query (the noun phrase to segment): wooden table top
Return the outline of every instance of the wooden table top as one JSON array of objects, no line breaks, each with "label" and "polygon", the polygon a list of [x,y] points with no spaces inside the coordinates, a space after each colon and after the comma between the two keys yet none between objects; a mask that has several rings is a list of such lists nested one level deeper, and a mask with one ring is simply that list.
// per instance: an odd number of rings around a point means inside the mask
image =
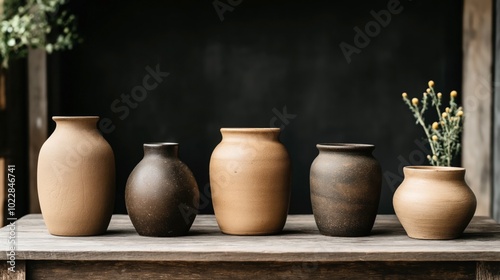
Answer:
[{"label": "wooden table top", "polygon": [[[371,235],[364,237],[331,237],[320,235],[312,215],[289,215],[283,234],[268,236],[234,236],[222,234],[219,230],[213,215],[198,215],[188,236],[155,238],[139,236],[135,231],[127,215],[114,215],[106,235],[87,237],[63,237],[53,236],[48,233],[40,214],[31,214],[18,220],[16,226],[16,260],[84,260],[93,261],[102,260],[173,261],[290,261],[332,262],[345,261],[500,261],[500,225],[490,218],[475,217],[461,238],[454,240],[441,241],[417,240],[408,238],[395,215],[379,215]],[[0,247],[7,251],[9,228],[5,227],[0,230]],[[1,261],[7,259],[6,254],[0,254]]]}]

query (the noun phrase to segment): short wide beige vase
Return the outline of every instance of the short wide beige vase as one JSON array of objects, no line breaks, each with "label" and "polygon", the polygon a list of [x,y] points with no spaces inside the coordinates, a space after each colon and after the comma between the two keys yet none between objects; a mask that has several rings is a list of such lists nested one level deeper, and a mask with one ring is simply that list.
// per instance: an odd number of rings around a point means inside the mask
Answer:
[{"label": "short wide beige vase", "polygon": [[54,235],[67,236],[82,236],[103,234],[107,229],[113,212],[115,193],[115,164],[113,150],[98,131],[96,125],[99,118],[95,116],[84,116],[82,117],[52,117],[56,124],[56,129],[43,145],[39,154],[37,173],[38,193],[42,215],[49,232]]},{"label": "short wide beige vase", "polygon": [[393,200],[394,209],[398,218],[409,237],[417,239],[454,239],[460,236],[468,225],[474,215],[476,208],[476,199],[474,194],[465,181],[465,169],[458,167],[411,166],[403,167],[404,179],[402,183],[397,189],[394,195]]},{"label": "short wide beige vase", "polygon": [[213,151],[210,162],[210,179],[212,200],[216,219],[222,233],[237,235],[262,235],[273,234],[281,232],[285,224],[288,212],[290,196],[290,161],[288,153],[283,144],[279,142],[280,128],[221,128],[222,140]]}]

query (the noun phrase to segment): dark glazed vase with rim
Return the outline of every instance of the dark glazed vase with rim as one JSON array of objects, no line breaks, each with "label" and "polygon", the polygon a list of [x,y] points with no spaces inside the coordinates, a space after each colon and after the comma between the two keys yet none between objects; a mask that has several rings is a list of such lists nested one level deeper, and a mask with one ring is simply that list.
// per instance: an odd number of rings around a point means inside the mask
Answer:
[{"label": "dark glazed vase with rim", "polygon": [[311,201],[315,220],[321,234],[331,236],[364,236],[370,234],[377,214],[381,190],[381,169],[379,164],[372,154],[375,147],[369,144],[358,144],[329,143],[316,145],[320,153],[312,163],[310,174]]},{"label": "dark glazed vase with rim", "polygon": [[144,148],[144,157],[131,173],[127,181],[125,193],[125,198],[127,210],[133,225],[140,235],[161,237],[186,235],[195,219],[199,204],[199,191],[195,178],[190,170],[178,157],[178,143],[145,143]]}]

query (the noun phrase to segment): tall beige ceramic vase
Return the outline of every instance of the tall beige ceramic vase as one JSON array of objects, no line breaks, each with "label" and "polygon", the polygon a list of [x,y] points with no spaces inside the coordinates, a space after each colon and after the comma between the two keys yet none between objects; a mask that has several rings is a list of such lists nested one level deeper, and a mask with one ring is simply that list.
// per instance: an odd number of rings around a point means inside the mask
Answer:
[{"label": "tall beige ceramic vase", "polygon": [[404,176],[404,180],[395,193],[393,199],[394,208],[397,216],[409,237],[420,239],[453,239],[459,237],[465,229],[471,220],[476,210],[476,199],[474,194],[465,181],[465,169],[457,167],[411,166],[403,167]]},{"label": "tall beige ceramic vase", "polygon": [[222,140],[212,153],[210,164],[210,179],[213,205],[216,219],[220,228],[223,233],[237,235],[262,235],[278,233],[283,229],[287,217],[290,195],[290,159],[285,147],[279,141],[280,128],[221,128]]},{"label": "tall beige ceramic vase", "polygon": [[54,235],[69,236],[81,236],[102,234],[106,231],[110,221],[114,206],[115,188],[115,165],[113,152],[110,146],[100,134],[96,126],[99,117],[90,116],[86,117],[52,117],[56,124],[56,129],[43,145],[39,154],[37,175],[39,199],[43,218],[50,233]]}]

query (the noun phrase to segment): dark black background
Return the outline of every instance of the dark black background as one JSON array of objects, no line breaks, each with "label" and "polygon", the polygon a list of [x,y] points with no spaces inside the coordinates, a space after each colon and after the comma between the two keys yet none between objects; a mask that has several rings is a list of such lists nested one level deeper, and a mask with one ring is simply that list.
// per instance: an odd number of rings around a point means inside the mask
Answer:
[{"label": "dark black background", "polygon": [[[278,111],[296,115],[284,128],[281,139],[291,155],[293,169],[290,213],[311,213],[309,194],[309,167],[318,152],[314,145],[323,142],[374,143],[376,147],[374,154],[381,164],[384,175],[380,213],[392,213],[392,195],[400,180],[403,165],[427,164],[415,141],[423,138],[423,132],[415,124],[412,115],[401,99],[401,91],[420,96],[426,88],[428,79],[433,79],[443,94],[455,89],[460,92],[462,69],[462,1],[401,1],[402,12],[392,15],[390,23],[381,29],[359,53],[351,56],[352,61],[348,63],[339,46],[342,41],[354,46],[355,27],[362,29],[375,18],[369,12],[387,9],[388,1],[279,1],[244,0],[230,12],[226,11],[222,22],[211,1],[147,1],[87,0],[71,2],[70,7],[78,16],[79,31],[85,41],[70,51],[49,56],[49,73],[50,115],[97,115],[111,120],[115,128],[111,133],[102,133],[114,149],[117,167],[117,198],[115,213],[125,213],[124,192],[126,179],[133,168],[142,158],[142,143],[152,141],[176,141],[180,143],[180,158],[192,169],[204,198],[209,197],[208,163],[213,149],[221,139],[219,128],[224,127],[268,127]],[[141,85],[148,65],[153,69],[157,66],[171,74],[122,120],[122,113],[113,112],[112,103],[123,94],[130,94],[135,86]],[[212,211],[210,204],[202,203],[204,214]],[[55,124],[51,121],[51,133]]]}]

